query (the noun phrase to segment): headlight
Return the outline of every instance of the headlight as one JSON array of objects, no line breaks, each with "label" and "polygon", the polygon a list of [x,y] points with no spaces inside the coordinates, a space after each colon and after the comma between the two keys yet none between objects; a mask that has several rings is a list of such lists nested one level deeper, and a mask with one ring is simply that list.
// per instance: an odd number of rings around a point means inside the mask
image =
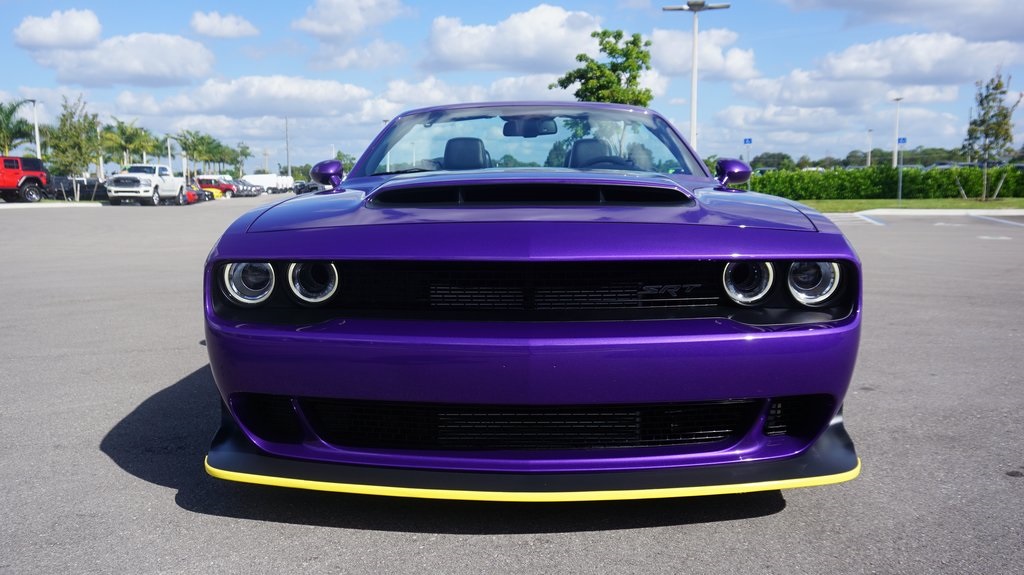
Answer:
[{"label": "headlight", "polygon": [[264,262],[240,262],[228,264],[224,267],[223,278],[224,291],[233,302],[244,305],[254,305],[264,302],[272,293],[275,282],[275,274],[271,264]]},{"label": "headlight", "polygon": [[149,186],[152,184],[152,180],[151,180],[147,178],[140,178],[139,181],[141,186]]},{"label": "headlight", "polygon": [[727,294],[734,301],[742,305],[753,305],[765,297],[773,286],[774,273],[772,264],[768,262],[746,261],[728,263],[724,268],[723,277],[723,284]]},{"label": "headlight", "polygon": [[317,304],[322,303],[329,299],[336,291],[339,283],[337,270],[333,263],[327,262],[304,262],[302,263],[292,263],[288,270],[289,286],[293,294],[303,302],[310,304]]},{"label": "headlight", "polygon": [[834,262],[810,261],[799,261],[790,264],[788,284],[790,291],[794,298],[803,305],[814,307],[824,304],[837,290],[840,280],[840,266]]}]

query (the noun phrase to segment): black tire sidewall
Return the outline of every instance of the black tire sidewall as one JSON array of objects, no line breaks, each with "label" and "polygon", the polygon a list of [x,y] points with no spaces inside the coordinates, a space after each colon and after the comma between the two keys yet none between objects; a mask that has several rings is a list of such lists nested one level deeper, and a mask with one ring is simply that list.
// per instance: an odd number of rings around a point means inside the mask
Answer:
[{"label": "black tire sidewall", "polygon": [[33,184],[29,184],[22,187],[20,193],[21,200],[31,203],[39,202],[42,197],[42,193],[39,187]]}]

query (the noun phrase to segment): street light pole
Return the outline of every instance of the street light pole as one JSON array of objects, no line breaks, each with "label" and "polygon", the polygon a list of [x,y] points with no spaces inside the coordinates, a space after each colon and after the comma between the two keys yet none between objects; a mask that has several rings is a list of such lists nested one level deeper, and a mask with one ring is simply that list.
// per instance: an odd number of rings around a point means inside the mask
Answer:
[{"label": "street light pole", "polygon": [[36,104],[38,102],[34,99],[27,99],[32,103],[33,109],[33,118],[34,132],[35,142],[36,156],[38,159],[42,159],[41,150],[39,130],[37,117]]},{"label": "street light pole", "polygon": [[696,151],[697,147],[697,94],[698,72],[698,13],[705,10],[728,9],[731,4],[709,4],[705,1],[690,1],[684,6],[671,6],[663,7],[662,11],[688,11],[693,13],[693,29],[691,75],[690,120],[690,136],[689,143]]},{"label": "street light pole", "polygon": [[873,130],[869,128],[867,131],[868,144],[867,149],[866,163],[866,167],[870,168],[871,164],[872,148],[872,134]]},{"label": "street light pole", "polygon": [[893,99],[896,103],[895,127],[894,142],[892,158],[892,167],[896,169],[898,160],[899,123],[900,111],[900,103],[904,98],[901,96]]}]

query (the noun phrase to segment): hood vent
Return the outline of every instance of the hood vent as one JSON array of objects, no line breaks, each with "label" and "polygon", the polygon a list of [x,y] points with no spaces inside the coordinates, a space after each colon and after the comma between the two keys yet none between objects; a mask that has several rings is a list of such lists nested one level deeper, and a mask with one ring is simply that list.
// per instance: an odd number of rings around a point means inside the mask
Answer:
[{"label": "hood vent", "polygon": [[679,189],[617,185],[587,185],[533,183],[403,188],[383,190],[373,195],[368,204],[377,207],[438,207],[461,206],[540,206],[563,205],[686,205],[693,202],[692,198]]}]

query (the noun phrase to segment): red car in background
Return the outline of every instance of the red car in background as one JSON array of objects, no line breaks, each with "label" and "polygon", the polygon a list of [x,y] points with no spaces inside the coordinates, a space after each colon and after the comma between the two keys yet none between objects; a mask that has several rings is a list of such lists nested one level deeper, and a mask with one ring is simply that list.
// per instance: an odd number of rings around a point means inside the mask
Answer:
[{"label": "red car in background", "polygon": [[202,188],[207,189],[213,189],[220,190],[222,197],[230,198],[237,193],[237,189],[235,185],[230,183],[219,177],[205,176],[198,176],[196,179],[197,184]]}]

